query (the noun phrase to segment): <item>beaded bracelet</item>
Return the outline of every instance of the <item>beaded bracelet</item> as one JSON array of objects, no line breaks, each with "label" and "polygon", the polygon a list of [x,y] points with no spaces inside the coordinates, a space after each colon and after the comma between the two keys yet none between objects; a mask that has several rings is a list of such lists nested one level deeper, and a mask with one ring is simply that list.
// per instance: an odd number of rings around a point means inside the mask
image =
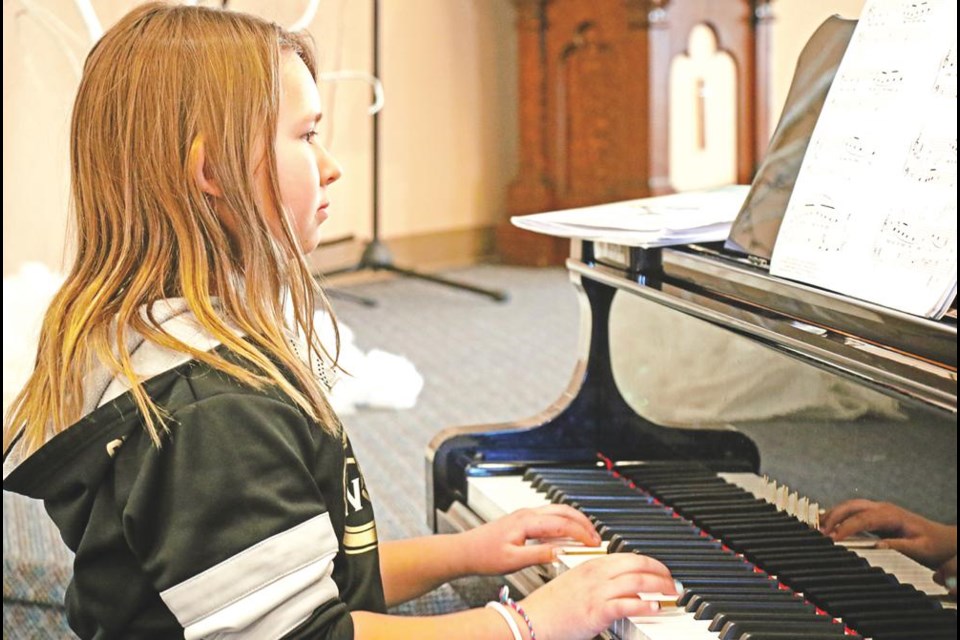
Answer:
[{"label": "beaded bracelet", "polygon": [[519,614],[526,624],[529,631],[531,640],[536,640],[536,635],[531,621],[528,615],[518,603],[509,597],[509,587],[505,585],[499,590],[499,602],[514,609]]}]

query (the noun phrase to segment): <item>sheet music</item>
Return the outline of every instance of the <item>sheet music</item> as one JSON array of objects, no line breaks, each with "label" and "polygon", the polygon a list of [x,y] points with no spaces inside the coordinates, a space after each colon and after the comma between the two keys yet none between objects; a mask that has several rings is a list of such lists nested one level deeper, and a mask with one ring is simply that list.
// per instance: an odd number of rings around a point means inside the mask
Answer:
[{"label": "sheet music", "polygon": [[627,246],[651,247],[724,240],[729,233],[730,227],[741,207],[750,187],[743,185],[727,185],[721,187],[550,212],[512,217],[511,222],[519,228],[555,236],[607,242]]},{"label": "sheet music", "polygon": [[957,272],[957,3],[953,0],[869,0],[843,59],[808,147],[771,259],[771,274],[805,282],[918,315],[941,315],[956,292]]}]

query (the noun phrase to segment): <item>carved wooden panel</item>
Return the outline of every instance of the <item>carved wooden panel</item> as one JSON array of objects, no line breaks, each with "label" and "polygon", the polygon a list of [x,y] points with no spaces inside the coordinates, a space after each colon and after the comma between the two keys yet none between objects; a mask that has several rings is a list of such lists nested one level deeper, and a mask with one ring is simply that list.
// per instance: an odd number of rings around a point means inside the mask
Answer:
[{"label": "carved wooden panel", "polygon": [[[769,34],[771,17],[767,0],[516,0],[520,94],[519,116],[520,142],[519,173],[508,193],[507,214],[513,215],[581,206],[671,192],[669,127],[671,62],[678,56],[687,55],[691,30],[704,24],[714,33],[717,47],[734,61],[736,88],[736,179],[748,183],[768,138]],[[532,264],[560,263],[568,253],[568,242],[519,231],[506,222],[497,229],[498,251],[509,262]]]}]

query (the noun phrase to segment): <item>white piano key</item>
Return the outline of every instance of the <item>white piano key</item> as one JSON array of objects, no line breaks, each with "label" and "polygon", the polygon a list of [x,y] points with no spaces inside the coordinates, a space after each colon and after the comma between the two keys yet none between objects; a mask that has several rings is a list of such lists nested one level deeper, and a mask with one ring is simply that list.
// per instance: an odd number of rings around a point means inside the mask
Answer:
[{"label": "white piano key", "polygon": [[778,488],[776,480],[770,479],[766,476],[761,476],[751,473],[724,472],[716,474],[721,478],[747,491],[752,493],[758,498],[775,504]]},{"label": "white piano key", "polygon": [[488,477],[468,477],[468,506],[484,520],[491,521],[522,508],[531,508],[551,504],[543,493],[538,492],[520,476],[490,476]]},{"label": "white piano key", "polygon": [[808,498],[804,496],[801,496],[798,502],[797,509],[797,516],[800,520],[806,524],[810,525],[809,512],[809,507],[810,503]]},{"label": "white piano key", "polygon": [[945,588],[933,581],[933,571],[912,559],[893,549],[863,548],[854,547],[850,550],[864,558],[870,564],[896,576],[898,580],[912,585],[927,594],[933,596],[946,596],[948,592]]}]

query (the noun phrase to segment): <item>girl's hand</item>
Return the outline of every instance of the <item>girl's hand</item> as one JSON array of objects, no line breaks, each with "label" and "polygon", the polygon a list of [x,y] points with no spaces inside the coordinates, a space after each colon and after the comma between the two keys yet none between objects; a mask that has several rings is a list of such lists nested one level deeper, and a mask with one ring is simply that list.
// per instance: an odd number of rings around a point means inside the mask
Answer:
[{"label": "girl's hand", "polygon": [[[533,509],[522,509],[487,524],[460,534],[465,557],[466,573],[480,575],[498,575],[513,572],[528,566],[552,562],[554,558],[554,549],[563,539],[572,539],[589,546],[600,545],[600,537],[588,519],[580,511],[565,505],[548,505]],[[538,541],[534,544],[526,544],[531,540]]]},{"label": "girl's hand", "polygon": [[588,561],[564,573],[528,596],[521,604],[528,615],[539,640],[570,640],[595,637],[622,617],[650,615],[659,611],[659,603],[641,600],[638,596],[640,592],[671,594],[677,593],[674,582],[666,566],[654,559],[631,553],[614,553]]},{"label": "girl's hand", "polygon": [[957,527],[936,523],[893,504],[862,499],[856,499],[841,503],[826,513],[821,529],[837,542],[862,531],[875,532],[884,537],[878,546],[897,550],[931,568],[935,569],[957,554]]},{"label": "girl's hand", "polygon": [[956,599],[957,593],[957,556],[955,555],[940,567],[934,574],[934,581],[946,587],[949,593]]}]

